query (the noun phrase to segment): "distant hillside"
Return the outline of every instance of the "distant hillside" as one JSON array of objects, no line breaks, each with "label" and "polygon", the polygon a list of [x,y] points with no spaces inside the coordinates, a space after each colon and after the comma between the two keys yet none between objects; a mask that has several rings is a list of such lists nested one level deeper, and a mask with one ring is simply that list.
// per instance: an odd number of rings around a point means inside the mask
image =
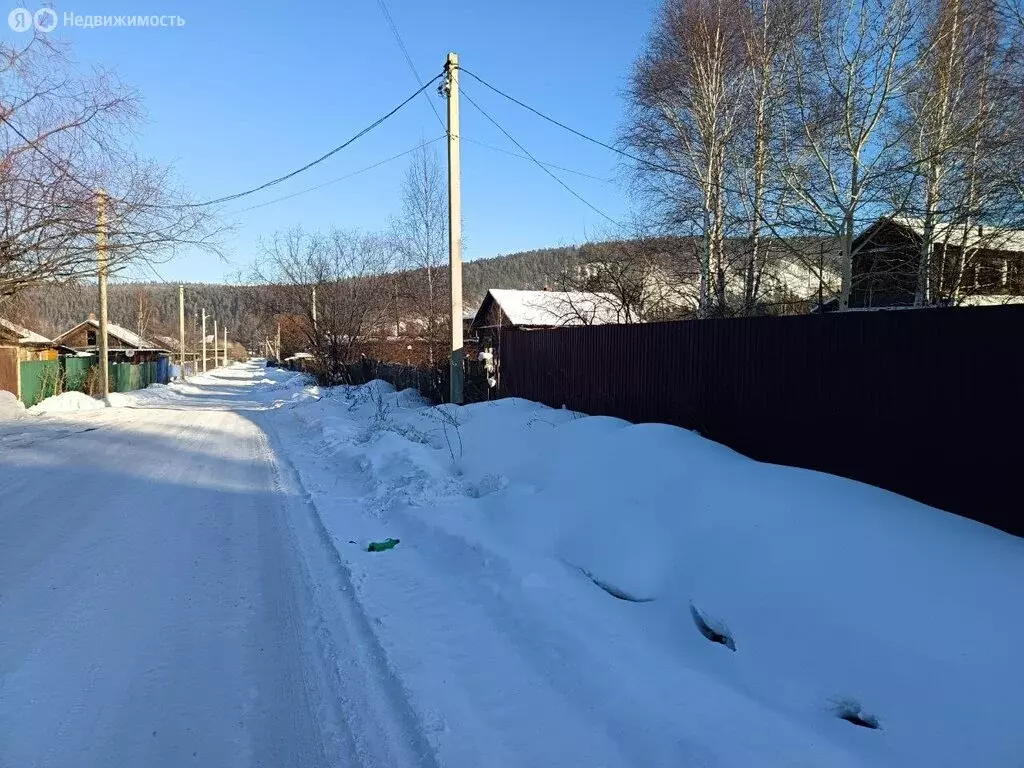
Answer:
[{"label": "distant hillside", "polygon": [[[550,248],[467,262],[464,266],[464,295],[467,309],[477,306],[489,288],[540,288],[556,279],[575,248]],[[56,335],[86,318],[97,307],[97,288],[91,284],[39,286],[21,293],[12,304],[0,307],[0,313],[50,336]],[[109,288],[109,315],[111,320],[134,330],[140,329],[149,334],[176,334],[178,318],[178,285],[150,282],[132,283],[112,283]],[[262,287],[188,282],[186,286],[186,321],[189,329],[202,308],[241,337],[263,326],[268,319]]]},{"label": "distant hillside", "polygon": [[[533,289],[558,288],[567,264],[605,260],[615,243],[589,243],[583,245],[539,249],[466,262],[463,271],[464,301],[467,311],[475,310],[489,288]],[[186,284],[186,324],[190,330],[203,307],[210,318],[217,318],[222,327],[226,323],[233,338],[245,344],[257,345],[272,324],[266,287],[200,283]],[[39,286],[19,294],[12,303],[0,307],[0,314],[47,335],[54,336],[86,318],[97,306],[96,286],[89,284]],[[109,314],[112,321],[144,334],[177,335],[178,318],[178,286],[164,283],[140,282],[111,284],[109,291]],[[693,258],[698,244],[690,238],[667,238],[659,241],[660,255],[667,260]],[[819,249],[826,256],[826,265],[832,260],[834,248],[825,241],[816,239],[789,243],[809,253],[808,261],[817,262]],[[742,241],[734,241],[738,248]]]}]

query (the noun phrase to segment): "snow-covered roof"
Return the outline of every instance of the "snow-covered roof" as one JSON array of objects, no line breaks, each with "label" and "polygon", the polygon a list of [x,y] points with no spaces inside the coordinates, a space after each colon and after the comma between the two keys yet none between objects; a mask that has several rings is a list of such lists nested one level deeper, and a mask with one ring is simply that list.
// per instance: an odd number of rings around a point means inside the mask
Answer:
[{"label": "snow-covered roof", "polygon": [[[138,350],[169,351],[163,346],[148,340],[133,332],[115,323],[107,322],[107,331],[109,336],[123,343],[126,347]],[[58,341],[85,325],[89,325],[94,328],[99,329],[99,322],[93,318],[89,318],[56,337]]]},{"label": "snow-covered roof", "polygon": [[311,353],[303,352],[299,352],[285,359],[287,361],[306,359],[311,359],[314,357]]},{"label": "snow-covered roof", "polygon": [[[981,225],[975,225],[966,228],[967,244],[968,248],[981,248],[995,250],[1024,251],[1024,230],[1003,229]],[[964,234],[964,225],[938,222],[934,226],[934,241],[947,242],[951,245],[959,245]],[[910,230],[920,237],[924,235],[924,220],[920,218],[898,216],[892,218],[893,223]]]},{"label": "snow-covered roof", "polygon": [[18,336],[20,344],[38,345],[43,344],[52,344],[51,340],[39,334],[3,318],[0,318],[0,325]]},{"label": "snow-covered roof", "polygon": [[[500,308],[510,323],[519,326],[553,326],[620,323],[618,308],[611,294],[574,291],[549,291],[498,289],[490,289],[487,294]],[[482,315],[488,304],[486,296],[476,317],[475,324],[482,321]]]}]

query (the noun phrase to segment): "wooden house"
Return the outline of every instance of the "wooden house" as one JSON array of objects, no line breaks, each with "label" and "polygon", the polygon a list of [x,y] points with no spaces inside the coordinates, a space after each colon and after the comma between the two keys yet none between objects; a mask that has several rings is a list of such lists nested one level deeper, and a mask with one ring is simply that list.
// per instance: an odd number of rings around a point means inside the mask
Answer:
[{"label": "wooden house", "polygon": [[38,333],[14,323],[4,318],[0,318],[0,389],[10,392],[20,398],[22,394],[22,375],[21,364],[39,361],[57,361],[60,354],[72,351]]},{"label": "wooden house", "polygon": [[610,324],[622,322],[615,299],[610,294],[575,291],[551,291],[490,289],[484,298],[470,326],[471,333],[478,337],[480,349],[497,346],[503,329],[533,330],[566,326]]},{"label": "wooden house", "polygon": [[[989,228],[978,226],[968,228],[940,223],[934,228],[928,282],[928,304],[1003,304],[1024,302],[1024,232]],[[923,223],[917,219],[895,217],[879,219],[856,238],[853,244],[850,307],[860,309],[910,306],[914,304],[918,281],[918,269],[925,232]]]},{"label": "wooden house", "polygon": [[[127,329],[114,323],[108,323],[107,334],[109,362],[114,363],[131,363],[135,364],[157,362],[162,358],[167,358],[172,352],[158,343],[150,341]],[[91,315],[88,319],[61,334],[55,341],[74,350],[78,354],[94,355],[98,353],[99,322]]]}]

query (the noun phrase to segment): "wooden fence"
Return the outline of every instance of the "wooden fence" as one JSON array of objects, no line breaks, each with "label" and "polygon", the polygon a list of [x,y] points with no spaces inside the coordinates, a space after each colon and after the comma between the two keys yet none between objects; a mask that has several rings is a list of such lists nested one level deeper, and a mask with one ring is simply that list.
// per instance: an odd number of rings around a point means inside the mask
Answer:
[{"label": "wooden fence", "polygon": [[578,327],[539,331],[505,331],[500,353],[501,393],[594,414],[616,416],[636,422],[663,422],[689,428],[758,460],[815,469],[870,483],[1023,536],[1024,510],[1019,491],[1024,429],[1024,306],[855,312],[807,316],[745,318],[637,325]]}]

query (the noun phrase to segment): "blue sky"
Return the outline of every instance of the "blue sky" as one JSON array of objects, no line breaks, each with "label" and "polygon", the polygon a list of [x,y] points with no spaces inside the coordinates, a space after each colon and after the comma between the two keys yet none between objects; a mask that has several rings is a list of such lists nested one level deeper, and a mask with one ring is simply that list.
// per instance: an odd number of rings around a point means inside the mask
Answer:
[{"label": "blue sky", "polygon": [[[109,66],[142,94],[148,118],[137,139],[142,151],[175,167],[178,178],[203,200],[249,188],[300,166],[338,144],[401,101],[418,86],[375,0],[311,4],[186,0],[58,0],[56,11],[80,14],[177,14],[187,21],[182,28],[60,28],[56,34],[70,41],[78,63]],[[444,7],[421,0],[388,0],[387,5],[424,80],[439,72],[448,50],[458,51],[463,65],[519,98],[600,138],[612,139],[623,117],[622,94],[632,62],[641,48],[656,9],[656,0],[494,0]],[[530,162],[467,143],[463,144],[463,196],[467,259],[573,242],[608,231],[608,224]],[[339,226],[380,229],[397,210],[406,157],[345,181],[234,217],[235,231],[224,240],[231,264],[204,254],[183,254],[158,270],[167,280],[227,280],[253,258],[259,237],[299,224],[311,230]],[[615,181],[607,183],[565,173],[559,174],[581,195],[614,218],[626,217],[629,198],[616,173],[617,157],[541,121],[463,76],[463,88],[537,158]],[[281,185],[228,206],[232,212],[332,180],[442,135],[442,129],[422,96],[379,129],[321,165]],[[515,151],[515,147],[464,100],[462,136]],[[444,117],[444,102],[430,90],[439,113]],[[443,159],[444,142],[433,145]]]}]

